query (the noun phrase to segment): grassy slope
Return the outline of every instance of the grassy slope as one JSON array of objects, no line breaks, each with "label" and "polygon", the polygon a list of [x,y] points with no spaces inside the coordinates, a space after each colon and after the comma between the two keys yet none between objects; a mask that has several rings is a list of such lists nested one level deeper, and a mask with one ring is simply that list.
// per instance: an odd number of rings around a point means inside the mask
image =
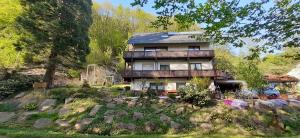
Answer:
[{"label": "grassy slope", "polygon": [[[174,134],[169,128],[169,126],[162,125],[162,124],[159,120],[159,115],[153,114],[154,110],[152,106],[154,104],[159,107],[159,103],[155,102],[145,103],[141,106],[137,106],[134,108],[130,108],[125,104],[118,105],[113,109],[117,111],[124,110],[128,112],[129,116],[120,117],[115,119],[112,126],[119,122],[129,123],[133,123],[138,126],[138,130],[132,133],[124,133],[112,130],[111,132],[115,132],[117,133],[112,133],[113,137],[151,137],[213,137],[217,138],[230,137],[244,138],[268,136],[273,137],[279,135],[275,133],[274,129],[270,128],[271,124],[270,115],[269,113],[264,113],[262,114],[254,110],[230,110],[221,104],[210,107],[195,109],[186,107],[186,112],[181,115],[176,115],[173,111],[183,105],[179,103],[176,103],[164,110],[163,113],[171,117],[177,122],[184,126],[185,129],[178,134]],[[95,127],[106,128],[110,126],[104,123],[103,122],[103,114],[108,110],[104,105],[97,114],[93,122],[85,133],[91,133],[89,134],[83,134],[77,133],[70,129],[65,130],[57,127],[39,130],[32,128],[32,125],[35,120],[41,118],[51,118],[53,121],[59,118],[57,114],[53,114],[41,113],[30,118],[24,124],[18,124],[13,121],[5,124],[0,124],[0,136],[3,135],[11,137],[32,138],[40,138],[38,137],[47,138],[81,138],[106,137],[93,134],[90,130]],[[73,126],[77,119],[85,118],[90,110],[96,103],[105,104],[101,99],[103,95],[102,92],[97,92],[97,89],[83,90],[78,90],[78,88],[60,88],[52,90],[48,96],[58,99],[59,105],[57,106],[62,106],[64,99],[77,92],[78,99],[67,105],[74,109],[74,111],[78,109],[79,106],[85,106],[88,110],[82,113],[78,114],[69,115],[64,118],[70,121]],[[188,122],[188,118],[192,115],[199,115],[200,119],[205,114],[212,114],[213,116],[211,120],[216,129],[213,131],[205,134],[201,128],[193,127]],[[288,133],[278,134],[281,136],[300,137],[299,129],[297,129],[300,112],[295,110],[290,110],[281,112],[292,119],[287,124],[291,124]],[[144,122],[151,120],[162,130],[157,133],[152,133],[145,135],[142,128]],[[132,120],[131,116],[134,112],[140,112],[144,113],[145,117],[143,120],[137,121]],[[4,104],[0,106],[1,111],[14,111],[16,109]],[[118,91],[114,87],[110,92]],[[39,92],[35,97],[42,97]],[[221,120],[221,123],[217,123],[217,119]],[[221,113],[220,113],[215,110],[221,110]]]}]

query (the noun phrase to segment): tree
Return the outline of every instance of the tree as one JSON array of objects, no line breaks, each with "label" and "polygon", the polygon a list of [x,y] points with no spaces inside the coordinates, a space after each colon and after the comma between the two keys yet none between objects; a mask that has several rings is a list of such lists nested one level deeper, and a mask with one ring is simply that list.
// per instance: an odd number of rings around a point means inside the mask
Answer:
[{"label": "tree", "polygon": [[261,89],[265,84],[264,76],[263,75],[260,71],[256,65],[256,63],[252,61],[242,61],[244,62],[240,62],[236,69],[237,71],[237,78],[243,80],[245,80],[247,83],[249,88],[252,89]]},{"label": "tree", "polygon": [[[89,30],[89,34],[91,41],[90,45],[91,53],[87,57],[87,64],[93,64],[104,65],[116,71],[123,71],[124,66],[123,53],[126,49],[127,45],[127,39],[135,33],[155,32],[159,32],[164,31],[160,28],[153,28],[151,22],[155,20],[155,16],[140,9],[133,10],[124,7],[120,5],[118,6],[113,6],[111,3],[105,2],[103,3],[94,3],[92,16],[93,20],[93,23]],[[168,28],[168,31],[184,31],[177,23],[173,23],[175,24]],[[195,24],[189,28],[187,28],[184,30],[200,30]]]},{"label": "tree", "polygon": [[0,68],[14,68],[22,65],[23,63],[22,56],[23,58],[24,53],[20,51],[17,51],[14,45],[21,36],[21,34],[18,34],[15,26],[16,22],[16,18],[22,13],[22,8],[19,2],[19,0],[1,0],[0,3],[1,7],[0,8]]},{"label": "tree", "polygon": [[33,37],[23,37],[19,42],[19,46],[25,45],[24,48],[30,53],[41,55],[47,55],[46,72],[44,76],[44,80],[47,84],[48,88],[52,86],[53,80],[54,75],[57,67],[61,66],[63,67],[70,68],[81,67],[81,65],[85,60],[86,55],[89,53],[89,43],[88,30],[92,22],[91,14],[91,10],[92,0],[38,0],[20,0],[23,7],[24,11],[21,16],[18,17],[17,21],[21,28],[29,32]]},{"label": "tree", "polygon": [[[205,30],[204,37],[212,37],[216,41],[220,43],[224,43],[228,42],[239,47],[244,45],[245,43],[242,38],[248,37],[265,44],[259,49],[268,50],[272,50],[275,48],[281,48],[284,46],[300,46],[300,41],[299,36],[300,32],[299,28],[300,24],[300,1],[296,0],[288,0],[272,1],[268,0],[244,2],[243,4],[240,0],[210,0],[206,1],[184,0],[177,1],[173,0],[165,0],[163,1],[155,1],[153,6],[159,16],[153,24],[158,26],[162,26],[166,29],[173,23],[169,21],[174,17],[176,21],[184,26],[188,26],[196,22],[197,23],[201,24],[201,28]],[[142,6],[148,3],[148,0],[136,0],[131,4],[134,6],[138,5]],[[270,49],[266,46],[271,46],[271,49]]]}]

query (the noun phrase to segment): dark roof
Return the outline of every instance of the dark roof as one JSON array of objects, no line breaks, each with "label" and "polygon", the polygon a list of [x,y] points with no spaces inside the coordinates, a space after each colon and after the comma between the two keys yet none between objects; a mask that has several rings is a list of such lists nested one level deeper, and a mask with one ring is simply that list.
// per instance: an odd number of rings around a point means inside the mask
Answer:
[{"label": "dark roof", "polygon": [[136,34],[131,37],[128,42],[130,44],[150,44],[169,43],[194,43],[209,42],[207,41],[203,41],[197,40],[197,36],[194,35],[199,35],[204,33],[202,32],[165,32],[161,32],[159,33],[142,33]]}]

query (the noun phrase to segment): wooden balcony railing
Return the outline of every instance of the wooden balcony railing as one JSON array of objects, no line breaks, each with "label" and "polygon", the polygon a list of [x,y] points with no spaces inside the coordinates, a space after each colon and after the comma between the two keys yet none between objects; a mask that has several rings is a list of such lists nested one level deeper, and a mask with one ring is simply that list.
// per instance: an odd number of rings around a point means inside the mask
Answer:
[{"label": "wooden balcony railing", "polygon": [[197,71],[193,70],[189,71],[189,70],[151,70],[125,70],[124,74],[123,72],[123,77],[126,78],[176,78],[195,77],[225,77],[226,74],[224,72],[211,70],[201,70]]},{"label": "wooden balcony railing", "polygon": [[132,59],[130,58],[137,59],[146,59],[163,58],[188,58],[186,57],[193,58],[209,58],[214,57],[214,51],[212,50],[202,50],[198,51],[128,51],[124,53],[124,59]]}]

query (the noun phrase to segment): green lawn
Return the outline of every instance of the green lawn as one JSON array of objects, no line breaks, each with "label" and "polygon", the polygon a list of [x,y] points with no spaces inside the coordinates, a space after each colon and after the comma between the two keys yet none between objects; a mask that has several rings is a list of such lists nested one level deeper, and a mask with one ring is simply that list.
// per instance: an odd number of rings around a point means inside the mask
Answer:
[{"label": "green lawn", "polygon": [[[89,134],[65,134],[61,132],[56,132],[52,130],[41,130],[22,128],[14,128],[0,127],[0,135],[5,136],[19,138],[94,138],[109,137],[107,136],[101,136]],[[197,137],[202,136],[200,137],[219,138],[229,137],[236,138],[252,138],[253,136],[232,135],[231,136],[227,134],[213,134],[213,133],[209,135],[199,135],[196,133],[192,133],[190,134],[186,134],[170,135],[166,134],[158,135],[129,135],[111,136],[113,137],[117,137],[136,138],[153,138],[162,137],[160,138],[167,137],[172,137],[176,138],[186,137]]]}]

